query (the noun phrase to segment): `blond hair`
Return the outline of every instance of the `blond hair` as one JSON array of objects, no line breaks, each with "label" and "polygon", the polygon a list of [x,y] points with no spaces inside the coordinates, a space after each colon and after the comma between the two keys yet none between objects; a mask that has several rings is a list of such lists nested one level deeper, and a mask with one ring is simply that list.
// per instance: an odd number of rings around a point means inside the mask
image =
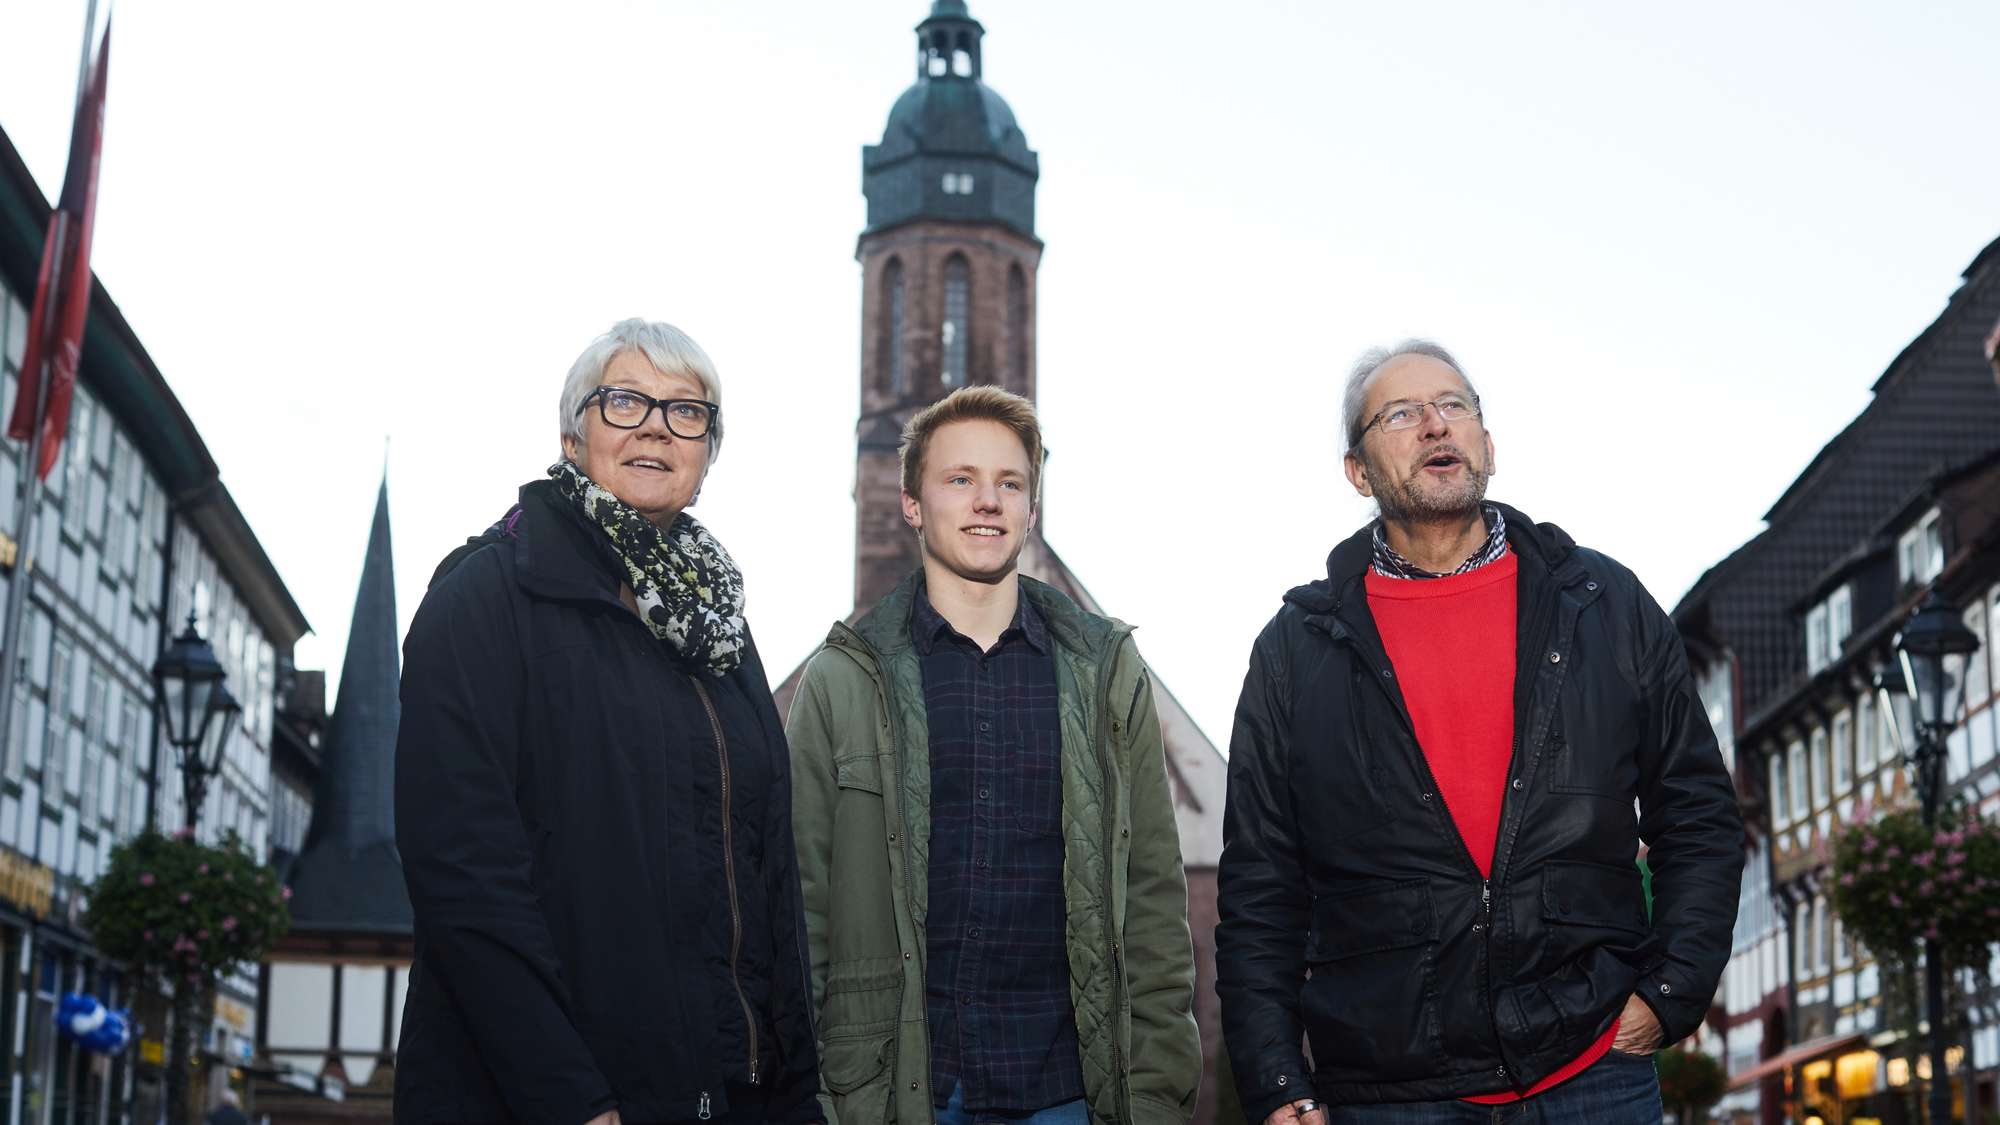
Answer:
[{"label": "blond hair", "polygon": [[993,385],[977,385],[959,388],[913,416],[903,429],[899,451],[901,489],[913,497],[919,494],[924,459],[930,439],[938,429],[950,423],[976,420],[997,422],[1011,430],[1025,448],[1029,465],[1029,495],[1032,506],[1039,507],[1043,455],[1042,437],[1033,401]]}]

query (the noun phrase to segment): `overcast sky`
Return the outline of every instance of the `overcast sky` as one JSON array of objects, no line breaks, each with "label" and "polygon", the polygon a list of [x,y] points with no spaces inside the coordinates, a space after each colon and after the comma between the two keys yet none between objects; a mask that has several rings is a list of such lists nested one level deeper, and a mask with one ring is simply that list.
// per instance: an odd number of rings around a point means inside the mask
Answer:
[{"label": "overcast sky", "polygon": [[[1338,472],[1337,392],[1345,367],[1367,345],[1423,333],[1458,351],[1483,392],[1501,467],[1491,493],[1624,560],[1669,607],[1704,569],[1739,544],[1819,446],[1860,409],[1886,363],[1937,314],[1972,255],[2000,232],[2000,6],[1851,4],[1129,4],[972,0],[985,27],[986,79],[1010,102],[1041,161],[1039,379],[1049,447],[1047,537],[1108,609],[1140,626],[1141,648],[1214,740],[1223,742],[1250,643],[1288,586],[1320,575],[1328,548],[1368,516]],[[319,634],[299,648],[302,666],[339,664],[386,438],[403,623],[441,555],[497,516],[556,455],[556,399],[567,364],[611,320],[636,314],[676,322],[709,349],[724,375],[730,437],[696,510],[738,557],[767,666],[782,677],[850,606],[861,154],[914,74],[914,34],[928,0],[292,4],[127,0],[118,10],[94,264],[205,436],[229,486]],[[83,0],[29,0],[0,8],[0,121],[52,197],[61,185]]]}]

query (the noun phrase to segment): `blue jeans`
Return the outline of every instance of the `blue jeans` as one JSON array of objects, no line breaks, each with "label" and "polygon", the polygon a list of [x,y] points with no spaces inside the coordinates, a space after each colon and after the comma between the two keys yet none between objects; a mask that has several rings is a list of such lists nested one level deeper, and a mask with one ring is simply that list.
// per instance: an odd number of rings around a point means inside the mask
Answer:
[{"label": "blue jeans", "polygon": [[1430,1125],[1434,1123],[1507,1123],[1511,1125],[1659,1125],[1664,1115],[1656,1070],[1652,1058],[1613,1051],[1570,1080],[1525,1101],[1489,1106],[1454,1100],[1426,1102],[1330,1106],[1330,1125]]},{"label": "blue jeans", "polygon": [[[1039,1110],[1016,1114],[999,1114],[1012,1125],[1088,1125],[1088,1113],[1084,1099],[1076,1099]],[[955,1083],[946,1106],[934,1112],[936,1125],[974,1125],[978,1115],[966,1109],[963,1103],[962,1085]]]}]

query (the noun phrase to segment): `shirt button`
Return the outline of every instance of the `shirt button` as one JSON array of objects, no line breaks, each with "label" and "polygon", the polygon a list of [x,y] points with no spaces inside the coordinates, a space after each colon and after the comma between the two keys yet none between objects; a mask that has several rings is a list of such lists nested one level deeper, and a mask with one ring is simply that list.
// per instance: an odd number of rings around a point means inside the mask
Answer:
[{"label": "shirt button", "polygon": [[1381,671],[1384,679],[1393,679],[1393,669],[1386,668]]},{"label": "shirt button", "polygon": [[1560,652],[1552,651],[1549,654],[1548,659],[1551,664],[1559,664],[1562,658]]},{"label": "shirt button", "polygon": [[1430,802],[1433,798],[1433,794],[1430,792],[1424,792],[1420,794],[1420,799],[1425,802]]},{"label": "shirt button", "polygon": [[980,721],[978,730],[983,733],[990,731],[990,723],[987,721]]},{"label": "shirt button", "polygon": [[1284,1086],[1288,1084],[1288,1078],[1282,1075],[1277,1078],[1277,1085]]},{"label": "shirt button", "polygon": [[1670,995],[1672,991],[1670,984],[1663,983],[1659,986],[1659,990],[1662,995]]},{"label": "shirt button", "polygon": [[984,787],[980,787],[977,792],[977,795],[980,800],[984,800],[988,798],[989,794],[988,788]]},{"label": "shirt button", "polygon": [[1586,589],[1593,592],[1598,589],[1598,583],[1594,581],[1590,581],[1586,583]]},{"label": "shirt button", "polygon": [[969,930],[968,937],[972,939],[978,939],[981,933],[980,929],[975,927]]},{"label": "shirt button", "polygon": [[1482,922],[1474,922],[1471,927],[1473,933],[1477,934],[1483,932],[1484,927]]},{"label": "shirt button", "polygon": [[1524,784],[1521,778],[1515,778],[1512,782],[1512,787],[1515,791],[1519,791],[1524,788]]},{"label": "shirt button", "polygon": [[961,1003],[968,1006],[972,1001],[972,996],[968,994],[962,996]]},{"label": "shirt button", "polygon": [[912,959],[913,954],[907,951],[902,954],[904,960],[908,961]]}]

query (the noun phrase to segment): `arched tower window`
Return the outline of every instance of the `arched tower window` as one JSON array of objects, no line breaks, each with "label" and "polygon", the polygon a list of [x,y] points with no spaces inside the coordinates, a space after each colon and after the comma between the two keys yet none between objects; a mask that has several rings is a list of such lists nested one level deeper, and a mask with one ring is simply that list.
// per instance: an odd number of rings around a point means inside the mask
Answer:
[{"label": "arched tower window", "polygon": [[968,376],[970,289],[969,264],[963,255],[953,254],[946,262],[944,268],[944,313],[940,337],[942,356],[941,380],[946,390],[966,385]]},{"label": "arched tower window", "polygon": [[888,394],[899,397],[908,390],[905,332],[906,288],[903,267],[899,259],[892,257],[884,269],[881,284],[881,308],[877,357],[879,369],[885,372]]},{"label": "arched tower window", "polygon": [[1029,394],[1028,349],[1028,303],[1024,271],[1016,264],[1009,269],[1007,315],[1009,347],[1009,388],[1023,395]]}]

